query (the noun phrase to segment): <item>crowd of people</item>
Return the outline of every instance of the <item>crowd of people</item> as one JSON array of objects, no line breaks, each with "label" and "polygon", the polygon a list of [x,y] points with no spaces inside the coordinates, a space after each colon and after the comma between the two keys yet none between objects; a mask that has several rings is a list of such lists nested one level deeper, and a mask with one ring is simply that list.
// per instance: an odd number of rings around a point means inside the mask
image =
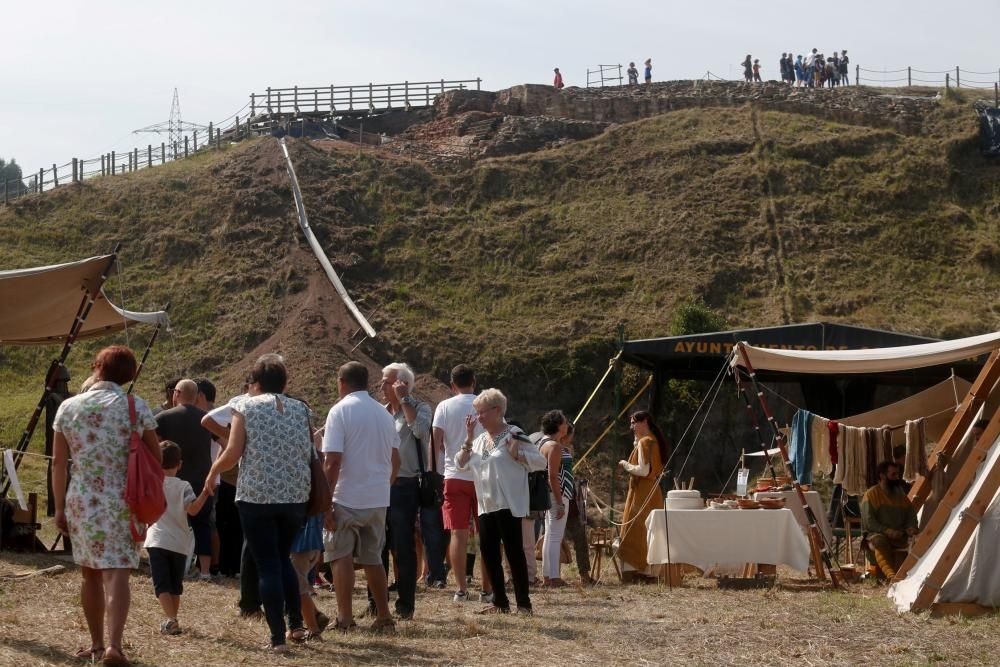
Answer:
[{"label": "crowd of people", "polygon": [[[779,62],[778,71],[781,82],[797,87],[817,88],[822,87],[834,87],[850,84],[848,51],[843,50],[828,57],[814,48],[808,56],[798,55],[793,57],[793,52],[782,53]],[[760,59],[754,59],[750,53],[740,64],[743,69],[743,74],[745,82],[762,82]]]},{"label": "crowd of people", "polygon": [[[545,413],[536,432],[530,434],[507,417],[507,397],[495,387],[478,391],[474,370],[461,363],[450,372],[452,396],[434,407],[414,395],[415,375],[408,365],[394,362],[382,369],[380,402],[369,393],[369,370],[353,361],[337,370],[338,399],[319,428],[309,404],[285,394],[289,374],[280,355],[264,354],[253,365],[243,393],[216,407],[215,386],[205,378],[169,381],[164,403],[156,410],[122,388],[136,375],[136,358],[126,346],[113,346],[99,352],[80,394],[64,401],[55,417],[53,480],[57,527],[67,534],[82,573],[81,601],[91,641],[77,656],[110,665],[128,665],[121,641],[130,603],[129,572],[139,566],[142,545],[148,556],[154,593],[163,611],[161,634],[181,635],[180,607],[185,581],[217,582],[224,576],[240,577],[240,615],[265,617],[269,632],[267,648],[282,654],[292,642],[318,639],[329,625],[346,632],[356,627],[352,605],[356,568],[365,572],[371,630],[384,633],[417,613],[418,579],[430,590],[445,589],[453,578],[455,603],[469,601],[478,551],[483,614],[532,613],[531,589],[567,586],[561,575],[564,539],[572,544],[582,585],[592,585],[586,530],[586,481],[574,479],[573,423],[559,409]],[[636,413],[631,420],[637,445],[623,465],[631,480],[624,521],[640,525],[663,498],[655,484],[667,447],[648,413]],[[139,542],[133,533],[130,509],[123,498],[133,432],[162,468],[166,510]],[[645,573],[644,533],[627,533],[621,554],[629,570]],[[333,495],[329,510],[306,516],[316,464]],[[325,579],[336,595],[336,615],[332,620],[315,605],[314,590]],[[536,573],[536,548],[542,561],[541,578]],[[507,578],[513,586],[514,600],[507,598]],[[542,476],[537,484],[528,483],[531,473]]]}]

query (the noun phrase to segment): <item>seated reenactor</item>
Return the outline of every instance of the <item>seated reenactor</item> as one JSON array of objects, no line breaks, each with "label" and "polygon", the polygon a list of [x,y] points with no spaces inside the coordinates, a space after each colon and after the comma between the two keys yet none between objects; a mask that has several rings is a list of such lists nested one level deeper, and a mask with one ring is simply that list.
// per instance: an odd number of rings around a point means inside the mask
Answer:
[{"label": "seated reenactor", "polygon": [[874,552],[879,569],[887,578],[892,579],[901,560],[897,554],[897,549],[906,549],[909,537],[917,533],[917,514],[902,486],[899,466],[891,461],[883,461],[878,465],[879,483],[869,489],[862,498],[861,509],[862,525],[868,536],[868,541]]}]

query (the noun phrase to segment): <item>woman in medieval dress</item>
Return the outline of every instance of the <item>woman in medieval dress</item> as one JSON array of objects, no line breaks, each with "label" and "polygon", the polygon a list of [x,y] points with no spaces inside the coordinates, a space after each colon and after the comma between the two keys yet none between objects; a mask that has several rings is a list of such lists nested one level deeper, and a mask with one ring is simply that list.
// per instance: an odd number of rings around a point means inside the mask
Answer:
[{"label": "woman in medieval dress", "polygon": [[635,437],[633,450],[627,460],[622,460],[618,463],[629,475],[628,490],[623,515],[619,555],[623,562],[624,582],[639,581],[655,575],[647,562],[646,519],[651,510],[663,508],[664,500],[659,484],[660,475],[668,458],[668,449],[662,433],[647,411],[638,411],[630,416],[630,427]]}]

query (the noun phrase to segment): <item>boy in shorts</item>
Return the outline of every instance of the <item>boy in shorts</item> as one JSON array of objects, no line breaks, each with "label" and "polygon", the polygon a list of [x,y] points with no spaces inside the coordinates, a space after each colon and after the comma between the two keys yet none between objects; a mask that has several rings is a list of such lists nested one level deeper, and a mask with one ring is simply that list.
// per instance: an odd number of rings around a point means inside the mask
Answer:
[{"label": "boy in shorts", "polygon": [[288,636],[289,640],[312,639],[321,639],[321,634],[330,622],[329,618],[317,609],[312,599],[314,593],[310,578],[311,571],[321,563],[323,544],[322,529],[323,531],[324,513],[307,518],[304,526],[297,536],[291,547],[290,560],[298,578],[302,616],[307,630],[305,637],[294,636],[299,630],[291,630]]},{"label": "boy in shorts", "polygon": [[160,633],[168,635],[179,635],[181,631],[177,618],[183,586],[183,580],[188,558],[193,549],[193,535],[188,523],[188,517],[199,513],[210,496],[210,487],[206,485],[201,494],[196,497],[189,482],[180,479],[176,476],[182,464],[180,446],[166,439],[160,443],[164,476],[164,493],[168,507],[163,515],[148,528],[144,546],[148,552],[154,592],[160,603],[166,618],[161,622]]}]

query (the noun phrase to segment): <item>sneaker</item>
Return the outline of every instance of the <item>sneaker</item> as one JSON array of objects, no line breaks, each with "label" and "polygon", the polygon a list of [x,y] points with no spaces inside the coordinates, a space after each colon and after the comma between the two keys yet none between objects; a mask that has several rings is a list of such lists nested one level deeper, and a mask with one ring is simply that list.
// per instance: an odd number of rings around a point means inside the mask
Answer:
[{"label": "sneaker", "polygon": [[176,619],[166,619],[160,623],[160,634],[174,636],[183,633]]},{"label": "sneaker", "polygon": [[493,604],[494,600],[494,594],[492,593],[480,592],[479,597],[479,602],[486,604]]},{"label": "sneaker", "polygon": [[446,582],[442,580],[438,580],[430,582],[429,587],[433,589],[444,590],[447,586]]},{"label": "sneaker", "polygon": [[213,583],[213,577],[211,574],[199,573],[197,579],[199,581],[205,583]]},{"label": "sneaker", "polygon": [[465,602],[469,599],[466,591],[459,591],[454,594],[453,599],[454,602],[459,603]]}]

